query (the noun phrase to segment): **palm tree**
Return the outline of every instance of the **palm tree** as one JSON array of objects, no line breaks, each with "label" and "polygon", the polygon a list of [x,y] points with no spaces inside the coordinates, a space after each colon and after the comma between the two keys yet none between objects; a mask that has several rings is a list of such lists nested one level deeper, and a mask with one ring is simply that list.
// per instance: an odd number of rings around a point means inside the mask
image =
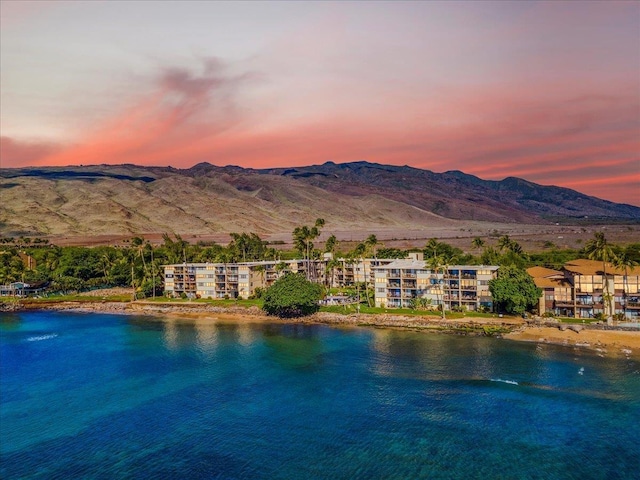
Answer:
[{"label": "palm tree", "polygon": [[364,243],[367,247],[369,252],[373,254],[373,258],[377,258],[376,255],[377,254],[376,249],[378,242],[376,235],[372,234],[367,237],[367,238]]},{"label": "palm tree", "polygon": [[[427,267],[435,273],[436,279],[438,283],[438,294],[440,297],[440,303],[442,315],[442,319],[446,320],[445,312],[444,293],[444,277],[446,269],[444,256],[440,255],[434,255],[428,259]],[[441,270],[443,278],[438,278],[438,273]]]},{"label": "palm tree", "polygon": [[307,268],[306,269],[306,278],[310,280],[310,262],[311,250],[313,249],[313,245],[312,241],[320,235],[320,230],[325,224],[325,220],[321,218],[317,218],[313,227],[304,226],[295,228],[292,234],[295,248],[304,254]]},{"label": "palm tree", "polygon": [[624,274],[623,307],[623,313],[626,319],[627,308],[627,304],[626,299],[628,290],[628,270],[633,269],[640,264],[627,253],[629,252],[623,250],[622,252],[615,256],[612,262],[614,267],[624,270]]},{"label": "palm tree", "polygon": [[611,303],[611,296],[609,290],[606,268],[607,264],[611,262],[615,259],[615,255],[611,246],[606,239],[603,232],[596,232],[594,235],[594,239],[590,240],[585,246],[584,251],[589,259],[602,261],[603,269],[603,310],[609,319],[613,314],[613,309]]},{"label": "palm tree", "polygon": [[497,245],[500,251],[505,250],[503,249],[508,249],[510,250],[514,242],[510,239],[509,235],[502,235],[504,236],[500,237]]},{"label": "palm tree", "polygon": [[485,242],[482,238],[478,237],[475,237],[472,242],[472,246],[477,249],[479,250],[483,248],[485,244]]},{"label": "palm tree", "polygon": [[333,256],[334,255],[336,248],[337,244],[337,240],[336,236],[332,234],[327,240],[325,244],[325,252],[333,254],[331,255]]},{"label": "palm tree", "polygon": [[110,249],[104,252],[100,258],[99,263],[103,273],[104,278],[107,284],[111,285],[111,271],[117,260],[117,256],[114,250]]},{"label": "palm tree", "polygon": [[428,257],[432,257],[437,255],[440,246],[440,242],[435,238],[431,238],[427,243],[424,249],[428,251],[428,252],[429,253],[425,252]]},{"label": "palm tree", "polygon": [[340,267],[342,263],[338,260],[333,258],[327,262],[326,267],[326,275],[327,283],[329,287],[333,287],[335,284],[335,273],[336,269]]}]

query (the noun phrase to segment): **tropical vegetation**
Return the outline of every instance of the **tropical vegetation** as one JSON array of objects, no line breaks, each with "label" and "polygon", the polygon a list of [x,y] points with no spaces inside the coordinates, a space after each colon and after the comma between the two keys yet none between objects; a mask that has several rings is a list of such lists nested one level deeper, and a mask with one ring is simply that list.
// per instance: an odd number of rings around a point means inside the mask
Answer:
[{"label": "tropical vegetation", "polygon": [[263,310],[269,315],[277,316],[283,318],[292,318],[304,316],[312,314],[319,310],[319,302],[322,296],[322,287],[319,285],[308,280],[301,274],[287,273],[267,289],[263,296]]}]

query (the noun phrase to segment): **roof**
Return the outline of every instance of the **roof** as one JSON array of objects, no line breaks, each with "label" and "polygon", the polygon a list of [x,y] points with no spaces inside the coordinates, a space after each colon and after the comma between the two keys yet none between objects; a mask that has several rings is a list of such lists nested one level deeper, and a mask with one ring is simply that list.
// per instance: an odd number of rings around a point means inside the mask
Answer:
[{"label": "roof", "polygon": [[527,269],[527,273],[534,278],[545,278],[557,276],[558,277],[562,277],[564,276],[563,272],[545,267],[535,266]]},{"label": "roof", "polygon": [[[603,262],[601,261],[584,259],[577,259],[568,262],[564,265],[564,269],[574,274],[581,275],[603,275]],[[615,268],[612,264],[607,262],[606,267],[607,274],[625,275],[625,271],[624,268]],[[627,269],[627,275],[640,275],[640,267],[636,267]]]},{"label": "roof", "polygon": [[426,270],[430,270],[426,265],[425,261],[421,261],[410,259],[397,259],[385,265],[373,267],[374,270],[383,269],[407,269]]},{"label": "roof", "polygon": [[[406,269],[427,270],[431,270],[427,261],[423,261],[411,259],[397,259],[385,265],[377,266],[373,267],[373,270],[380,269]],[[448,265],[445,267],[449,270],[497,270],[498,266],[474,265]]]},{"label": "roof", "polygon": [[563,278],[557,279],[545,277],[534,277],[533,279],[536,286],[540,288],[571,288],[572,284],[568,280]]}]

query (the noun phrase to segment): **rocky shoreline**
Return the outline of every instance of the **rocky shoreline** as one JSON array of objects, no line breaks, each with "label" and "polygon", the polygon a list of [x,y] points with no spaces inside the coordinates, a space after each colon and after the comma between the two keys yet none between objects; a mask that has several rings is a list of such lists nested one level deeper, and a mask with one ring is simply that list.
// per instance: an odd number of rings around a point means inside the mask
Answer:
[{"label": "rocky shoreline", "polygon": [[408,316],[388,314],[345,314],[322,312],[303,318],[284,320],[267,317],[259,307],[217,306],[212,304],[167,302],[163,303],[143,301],[123,302],[103,301],[34,302],[30,303],[8,302],[0,303],[0,311],[37,310],[51,310],[96,313],[144,315],[154,316],[172,321],[205,322],[275,322],[318,323],[332,325],[406,329],[451,334],[500,337],[511,340],[551,344],[591,350],[600,355],[635,357],[640,358],[640,329],[609,327],[605,325],[560,324],[556,322],[543,322],[539,319],[527,321],[517,317],[486,318],[466,317],[443,320],[436,316]]}]

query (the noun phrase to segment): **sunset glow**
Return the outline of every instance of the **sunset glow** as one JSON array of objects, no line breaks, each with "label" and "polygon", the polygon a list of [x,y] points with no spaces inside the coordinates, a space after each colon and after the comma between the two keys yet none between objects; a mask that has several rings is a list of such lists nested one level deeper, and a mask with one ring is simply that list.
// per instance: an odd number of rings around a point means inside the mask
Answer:
[{"label": "sunset glow", "polygon": [[490,180],[516,176],[538,183],[560,185],[613,201],[640,205],[640,3],[636,2],[152,2],[34,2],[1,1],[1,139],[0,162],[2,167],[127,163],[187,168],[199,162],[260,168],[365,160],[384,164],[409,165],[438,172],[458,170]]}]

